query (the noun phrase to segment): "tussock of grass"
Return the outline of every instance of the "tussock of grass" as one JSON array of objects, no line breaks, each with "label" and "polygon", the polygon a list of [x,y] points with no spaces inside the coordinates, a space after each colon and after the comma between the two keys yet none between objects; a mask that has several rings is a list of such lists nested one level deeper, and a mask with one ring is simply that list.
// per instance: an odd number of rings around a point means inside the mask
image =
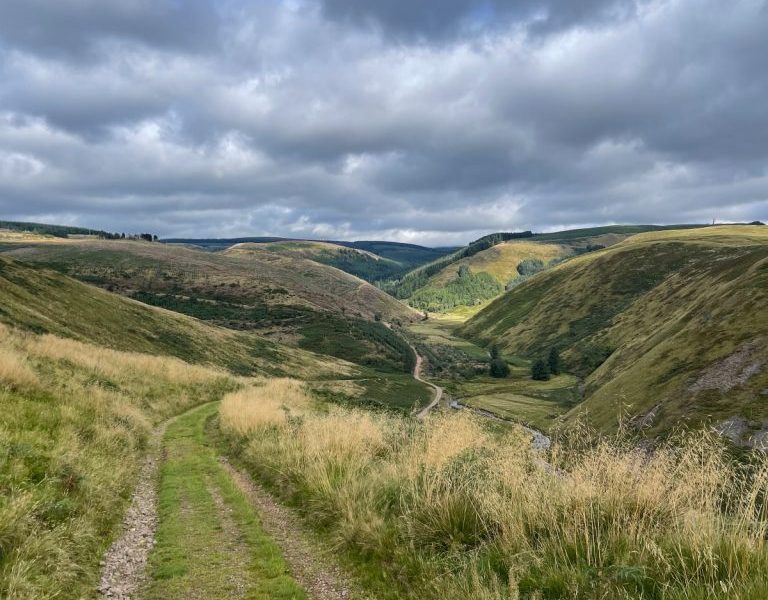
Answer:
[{"label": "tussock of grass", "polygon": [[296,380],[286,379],[272,379],[265,382],[260,388],[247,388],[229,395],[226,402],[220,408],[221,419],[227,423],[228,428],[240,434],[246,434],[251,432],[267,423],[278,425],[284,422],[287,414],[301,414],[308,405],[311,400],[306,391],[303,383]]},{"label": "tussock of grass", "polygon": [[[328,411],[303,409],[300,419],[283,409],[280,418],[258,406],[276,402],[255,389],[249,392],[249,403],[233,409],[238,396],[224,398],[221,425],[253,472],[306,512],[312,523],[326,530],[360,564],[380,598],[613,598],[684,599],[721,597],[756,600],[768,596],[768,550],[765,542],[768,531],[768,459],[758,458],[748,467],[734,461],[711,435],[694,433],[649,453],[635,448],[618,437],[588,444],[575,435],[554,443],[546,458],[530,449],[527,437],[516,431],[493,436],[469,415],[458,414],[428,419],[423,426],[401,417],[334,408]],[[250,423],[246,429],[238,424],[240,418]]]},{"label": "tussock of grass", "polygon": [[[27,363],[25,358],[4,348],[0,348],[0,388],[4,388],[12,390],[35,387],[38,383],[38,379],[34,372]],[[0,336],[4,335],[4,328],[0,327]]]},{"label": "tussock of grass", "polygon": [[179,360],[113,351],[70,340],[20,333],[0,325],[0,555],[0,598],[90,598],[97,583],[101,556],[115,534],[135,482],[152,426],[165,418],[203,402],[216,399],[237,387],[237,381],[219,371],[188,365]]}]

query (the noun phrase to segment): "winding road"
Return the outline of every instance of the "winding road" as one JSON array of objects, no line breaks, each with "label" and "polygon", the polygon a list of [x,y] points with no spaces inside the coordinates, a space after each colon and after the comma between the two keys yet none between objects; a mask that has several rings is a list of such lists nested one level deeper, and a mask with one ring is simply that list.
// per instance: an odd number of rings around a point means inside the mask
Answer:
[{"label": "winding road", "polygon": [[413,371],[413,378],[427,385],[433,389],[434,397],[430,403],[416,414],[417,419],[422,420],[428,415],[431,410],[438,406],[444,392],[443,388],[432,383],[422,378],[422,373],[423,358],[416,350],[411,344],[411,347],[415,354],[416,360]]}]

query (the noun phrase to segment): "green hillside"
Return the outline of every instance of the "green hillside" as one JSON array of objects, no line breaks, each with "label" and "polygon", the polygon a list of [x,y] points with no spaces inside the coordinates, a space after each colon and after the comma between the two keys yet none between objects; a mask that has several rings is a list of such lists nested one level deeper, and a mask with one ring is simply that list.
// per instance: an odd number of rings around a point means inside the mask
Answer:
[{"label": "green hillside", "polygon": [[453,247],[431,248],[411,244],[383,241],[330,241],[295,239],[275,237],[241,237],[243,238],[214,239],[173,238],[162,241],[167,244],[191,246],[210,251],[224,251],[239,245],[247,245],[253,248],[260,247],[272,252],[311,260],[337,268],[372,283],[400,278],[411,270],[440,258],[458,249]]},{"label": "green hillside", "polygon": [[[240,245],[223,252],[212,252],[172,245],[130,241],[27,239],[8,237],[4,243],[0,237],[0,252],[26,263],[44,266],[148,304],[179,312],[229,329],[255,331],[282,343],[351,360],[363,365],[375,365],[386,370],[407,372],[411,363],[411,353],[402,340],[378,321],[406,322],[417,316],[411,309],[375,287],[347,273],[305,258],[270,252],[260,246]],[[330,346],[322,341],[330,335],[338,337],[338,343]]]},{"label": "green hillside", "polygon": [[758,226],[726,226],[639,234],[608,249],[578,257],[534,277],[490,304],[461,328],[459,333],[486,344],[497,343],[508,353],[534,359],[554,346],[561,350],[569,372],[583,377],[583,401],[570,415],[586,414],[592,423],[604,428],[614,428],[621,413],[627,415],[637,427],[653,433],[680,424],[737,422],[742,430],[737,437],[745,442],[762,430],[768,407],[762,400],[768,387],[768,346],[765,342],[768,325],[768,229]]},{"label": "green hillside", "polygon": [[498,296],[505,290],[517,285],[536,272],[543,270],[567,258],[611,246],[637,233],[694,227],[690,226],[616,225],[543,234],[535,234],[531,232],[501,233],[487,235],[452,253],[408,273],[399,280],[387,282],[383,287],[397,298],[406,299],[413,308],[435,312],[473,312],[488,301]]},{"label": "green hillside", "polygon": [[328,370],[329,374],[342,375],[350,372],[351,366],[293,348],[286,347],[255,335],[211,326],[189,317],[146,305],[96,288],[44,268],[30,266],[0,256],[0,323],[38,334],[52,334],[119,350],[177,357],[189,362],[220,367],[239,374],[268,374],[275,375]]},{"label": "green hillside", "polygon": [[262,253],[273,253],[295,258],[310,260],[315,262],[333,267],[369,282],[373,282],[397,276],[405,271],[405,267],[399,263],[379,256],[367,251],[332,243],[298,240],[294,241],[281,241],[256,244],[238,244],[225,251],[226,254],[236,254],[247,250],[255,255]]}]

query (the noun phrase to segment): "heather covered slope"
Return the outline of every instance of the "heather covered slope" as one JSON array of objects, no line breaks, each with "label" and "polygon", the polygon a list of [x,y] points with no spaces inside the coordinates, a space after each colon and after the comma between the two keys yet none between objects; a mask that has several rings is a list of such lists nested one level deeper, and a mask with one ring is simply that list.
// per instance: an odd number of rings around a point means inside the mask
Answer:
[{"label": "heather covered slope", "polygon": [[654,432],[682,424],[737,424],[739,441],[759,444],[768,415],[765,399],[768,388],[768,252],[768,229],[758,226],[727,226],[640,234],[606,250],[578,257],[537,275],[492,303],[464,325],[460,333],[485,343],[497,343],[509,353],[535,358],[555,346],[562,351],[568,370],[584,377],[583,402],[571,414],[587,414],[591,422],[605,428],[614,427],[620,414],[628,415],[636,426]]},{"label": "heather covered slope", "polygon": [[251,253],[255,256],[266,256],[270,254],[278,254],[299,259],[305,259],[333,267],[369,282],[373,282],[393,277],[403,273],[406,269],[402,264],[382,257],[368,251],[328,242],[297,240],[293,241],[282,241],[257,244],[250,243],[238,244],[224,251],[226,255],[238,256],[245,252]]},{"label": "heather covered slope", "polygon": [[174,245],[129,241],[41,239],[35,242],[0,238],[1,250],[20,260],[52,267],[82,280],[111,287],[120,292],[140,291],[159,294],[193,294],[198,298],[267,307],[288,306],[309,310],[353,314],[369,319],[378,312],[391,318],[406,318],[411,315],[409,309],[369,284],[337,269],[308,260],[274,253],[252,252],[242,249],[224,253],[212,253]]},{"label": "heather covered slope", "polygon": [[350,365],[297,349],[286,347],[250,333],[244,333],[211,326],[189,317],[134,301],[83,283],[48,269],[32,266],[0,256],[0,323],[35,333],[49,333],[119,350],[174,356],[190,362],[221,367],[242,374],[274,374],[300,372],[323,372],[340,375],[349,371]]},{"label": "heather covered slope", "polygon": [[169,309],[228,329],[254,331],[280,343],[391,371],[409,372],[411,352],[401,339],[376,319],[391,322],[406,322],[419,316],[413,310],[370,284],[341,270],[306,259],[241,246],[224,253],[155,243],[124,241],[38,239],[21,241],[8,237],[6,241],[0,240],[0,250],[20,261],[47,267],[130,297],[143,303]]}]

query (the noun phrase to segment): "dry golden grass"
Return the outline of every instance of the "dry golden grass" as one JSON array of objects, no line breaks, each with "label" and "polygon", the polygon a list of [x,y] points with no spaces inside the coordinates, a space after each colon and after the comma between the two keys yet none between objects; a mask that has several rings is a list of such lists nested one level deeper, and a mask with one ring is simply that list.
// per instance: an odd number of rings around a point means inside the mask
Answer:
[{"label": "dry golden grass", "polygon": [[538,259],[546,263],[569,254],[569,249],[559,245],[517,240],[512,240],[492,247],[473,256],[456,262],[442,270],[430,280],[433,285],[442,286],[455,279],[461,266],[469,266],[474,273],[487,272],[504,285],[519,277],[517,267],[524,259]]},{"label": "dry golden grass", "polygon": [[[240,439],[243,459],[257,473],[307,511],[313,522],[334,532],[339,543],[381,577],[382,564],[387,573],[380,582],[392,597],[437,598],[444,600],[472,598],[634,598],[688,600],[710,598],[758,599],[768,597],[768,457],[755,457],[748,466],[733,459],[716,438],[706,433],[691,434],[647,453],[618,437],[597,442],[572,437],[555,443],[547,456],[533,450],[525,433],[490,434],[474,417],[462,413],[429,419],[422,425],[397,416],[364,414],[356,410],[314,408],[303,400],[300,419],[261,417],[260,387],[251,390],[250,402],[222,416],[223,430],[242,434],[247,421],[249,436]],[[234,407],[234,395],[222,407]]]},{"label": "dry golden grass", "polygon": [[141,353],[121,352],[50,335],[27,337],[23,345],[29,355],[61,361],[65,360],[106,377],[136,377],[161,378],[174,383],[182,383],[195,384],[207,382],[213,378],[225,376],[224,372],[207,367],[191,365],[179,359],[155,356]]},{"label": "dry golden grass", "polygon": [[149,433],[156,423],[195,405],[217,399],[236,388],[239,380],[215,370],[189,365],[177,360],[113,351],[70,340],[20,333],[0,324],[0,534],[0,598],[26,599],[92,597],[98,578],[100,558],[119,522],[139,469]]},{"label": "dry golden grass", "polygon": [[311,401],[302,382],[290,379],[272,379],[266,381],[258,387],[250,387],[228,395],[223,399],[220,409],[220,416],[223,426],[232,431],[242,434],[250,433],[260,427],[271,425],[284,425],[290,416],[299,416],[305,411]]},{"label": "dry golden grass", "polygon": [[[24,357],[6,348],[0,347],[0,387],[5,387],[11,389],[16,389],[35,386],[38,382],[38,378],[27,362]],[[0,328],[0,336],[3,332]]]}]

